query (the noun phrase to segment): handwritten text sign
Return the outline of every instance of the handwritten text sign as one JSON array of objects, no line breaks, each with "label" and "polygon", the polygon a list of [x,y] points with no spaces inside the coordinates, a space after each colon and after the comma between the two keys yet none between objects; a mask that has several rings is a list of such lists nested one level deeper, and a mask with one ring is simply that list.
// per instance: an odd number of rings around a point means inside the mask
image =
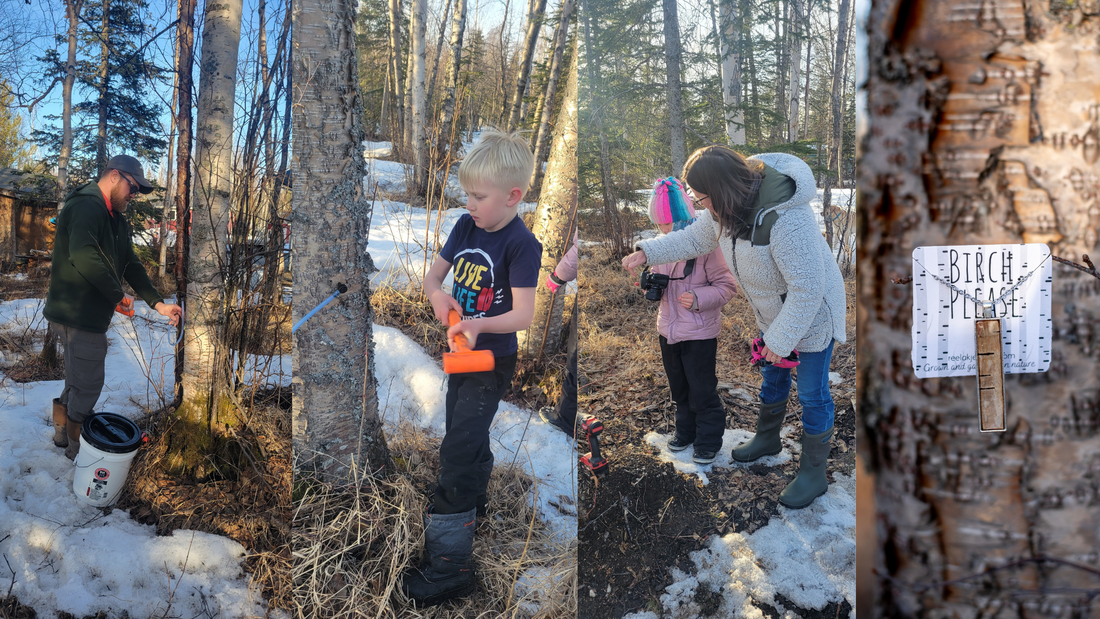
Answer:
[{"label": "handwritten text sign", "polygon": [[1002,334],[1005,373],[1031,373],[1048,371],[1051,357],[1051,299],[1053,264],[1048,258],[1050,250],[1044,243],[1027,244],[917,247],[913,252],[913,292],[912,361],[917,378],[977,375],[975,317],[981,313],[981,308],[930,276],[925,269],[981,301],[997,299],[1025,275],[1042,265],[1028,280],[994,307],[994,317],[1004,319]]}]

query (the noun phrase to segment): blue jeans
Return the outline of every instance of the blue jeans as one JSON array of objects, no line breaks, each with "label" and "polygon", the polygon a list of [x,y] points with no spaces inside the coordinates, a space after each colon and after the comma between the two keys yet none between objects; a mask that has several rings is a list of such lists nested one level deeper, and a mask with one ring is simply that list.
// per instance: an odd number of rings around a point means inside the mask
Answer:
[{"label": "blue jeans", "polygon": [[[797,366],[798,397],[803,409],[802,418],[804,433],[812,435],[824,433],[833,427],[835,406],[829,389],[828,376],[833,348],[835,341],[833,339],[825,350],[811,353],[799,352],[800,365]],[[762,402],[768,404],[780,401],[788,397],[791,386],[791,369],[779,368],[773,365],[767,365],[762,370],[763,377],[759,396]]]}]

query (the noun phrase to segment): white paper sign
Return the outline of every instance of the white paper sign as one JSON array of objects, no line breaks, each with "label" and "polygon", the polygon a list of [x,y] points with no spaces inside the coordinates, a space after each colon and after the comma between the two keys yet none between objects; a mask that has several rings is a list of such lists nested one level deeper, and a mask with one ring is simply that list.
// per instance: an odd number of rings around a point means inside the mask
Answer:
[{"label": "white paper sign", "polygon": [[996,299],[1015,284],[1019,278],[1041,266],[1030,278],[994,308],[994,317],[1003,318],[1002,336],[1005,374],[1047,372],[1051,358],[1051,300],[1053,265],[1047,245],[1040,243],[1024,244],[918,247],[913,252],[913,292],[912,361],[917,378],[976,375],[976,352],[975,317],[982,309],[929,275],[929,271],[979,300]]}]

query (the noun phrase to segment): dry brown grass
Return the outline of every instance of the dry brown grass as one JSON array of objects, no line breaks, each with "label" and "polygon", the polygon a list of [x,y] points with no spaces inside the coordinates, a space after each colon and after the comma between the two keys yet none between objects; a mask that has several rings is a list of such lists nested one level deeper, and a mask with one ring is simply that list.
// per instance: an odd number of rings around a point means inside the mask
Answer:
[{"label": "dry brown grass", "polygon": [[311,479],[300,481],[293,523],[295,553],[294,580],[299,617],[420,619],[506,617],[549,619],[576,616],[576,542],[557,539],[527,498],[536,490],[533,479],[520,469],[501,465],[494,469],[488,492],[488,516],[479,520],[474,544],[478,589],[470,598],[429,609],[413,609],[401,591],[401,576],[406,568],[416,565],[423,542],[423,514],[427,504],[423,489],[431,487],[438,469],[438,439],[408,425],[389,438],[390,449],[399,471],[385,479],[353,478],[346,487],[339,488]]}]

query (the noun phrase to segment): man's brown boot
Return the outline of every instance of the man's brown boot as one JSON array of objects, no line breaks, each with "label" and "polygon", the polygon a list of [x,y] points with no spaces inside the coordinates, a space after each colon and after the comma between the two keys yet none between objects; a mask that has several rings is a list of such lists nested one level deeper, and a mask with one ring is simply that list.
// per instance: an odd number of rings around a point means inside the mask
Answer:
[{"label": "man's brown boot", "polygon": [[67,407],[62,404],[58,398],[53,398],[53,421],[55,433],[53,440],[55,446],[63,448],[68,446],[69,443],[66,431],[67,411]]},{"label": "man's brown boot", "polygon": [[71,460],[75,460],[80,448],[80,438],[82,423],[66,418],[66,430],[68,441],[68,445],[65,452],[66,457]]}]

